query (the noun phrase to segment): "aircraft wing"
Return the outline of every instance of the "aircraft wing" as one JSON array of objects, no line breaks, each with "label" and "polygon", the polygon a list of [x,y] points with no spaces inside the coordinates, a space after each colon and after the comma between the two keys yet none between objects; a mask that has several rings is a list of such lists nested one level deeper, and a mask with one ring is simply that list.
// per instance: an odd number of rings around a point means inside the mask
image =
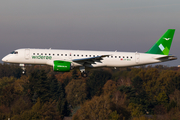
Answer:
[{"label": "aircraft wing", "polygon": [[76,59],[71,60],[74,62],[81,63],[81,64],[88,63],[92,64],[96,62],[102,62],[99,60],[103,60],[104,57],[111,56],[109,55],[99,55],[101,56],[93,57],[86,58]]}]

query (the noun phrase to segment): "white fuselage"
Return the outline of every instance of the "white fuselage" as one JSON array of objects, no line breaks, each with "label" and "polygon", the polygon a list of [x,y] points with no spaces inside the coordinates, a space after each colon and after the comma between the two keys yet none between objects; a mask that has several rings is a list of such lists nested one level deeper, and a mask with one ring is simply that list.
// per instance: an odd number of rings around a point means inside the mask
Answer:
[{"label": "white fuselage", "polygon": [[[118,52],[98,51],[94,51],[74,50],[68,50],[48,49],[32,49],[26,48],[28,49],[22,49],[14,50],[18,53],[15,53],[9,54],[2,59],[2,61],[10,63],[32,64],[49,65],[53,66],[53,61],[55,60],[59,60],[72,62],[73,66],[76,67],[84,66],[87,67],[125,67],[142,65],[155,63],[167,61],[168,60],[164,60],[164,61],[156,59],[157,58],[166,56],[167,55],[148,54],[144,53],[130,52]],[[105,57],[102,60],[94,62],[94,64],[92,61],[92,64],[82,64],[78,62],[73,62],[73,60],[78,59],[95,57],[102,55],[110,55]]]}]

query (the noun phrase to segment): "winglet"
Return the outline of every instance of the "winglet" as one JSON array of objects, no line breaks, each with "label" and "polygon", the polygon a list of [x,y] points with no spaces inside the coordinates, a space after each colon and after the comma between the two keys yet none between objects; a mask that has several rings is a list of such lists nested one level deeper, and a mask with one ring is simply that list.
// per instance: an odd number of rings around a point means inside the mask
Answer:
[{"label": "winglet", "polygon": [[161,37],[149,50],[145,53],[154,54],[168,55],[170,50],[171,45],[175,31],[175,29],[169,29],[163,34],[165,35],[161,36]]}]

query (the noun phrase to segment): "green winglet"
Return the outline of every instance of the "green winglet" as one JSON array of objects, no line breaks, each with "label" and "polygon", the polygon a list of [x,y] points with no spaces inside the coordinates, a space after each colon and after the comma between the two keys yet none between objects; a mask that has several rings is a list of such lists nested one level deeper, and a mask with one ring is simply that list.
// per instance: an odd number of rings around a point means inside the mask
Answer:
[{"label": "green winglet", "polygon": [[171,45],[175,31],[175,29],[168,29],[160,39],[145,53],[154,54],[168,55],[170,50]]}]

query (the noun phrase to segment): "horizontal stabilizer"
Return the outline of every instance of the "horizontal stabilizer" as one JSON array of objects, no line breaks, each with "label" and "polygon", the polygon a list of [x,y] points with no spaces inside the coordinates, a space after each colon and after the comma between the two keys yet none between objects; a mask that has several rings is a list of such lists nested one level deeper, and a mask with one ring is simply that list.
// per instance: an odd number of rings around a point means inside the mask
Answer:
[{"label": "horizontal stabilizer", "polygon": [[155,59],[163,61],[176,60],[177,58],[178,57],[171,55],[173,56],[167,56],[159,57],[155,58]]}]

